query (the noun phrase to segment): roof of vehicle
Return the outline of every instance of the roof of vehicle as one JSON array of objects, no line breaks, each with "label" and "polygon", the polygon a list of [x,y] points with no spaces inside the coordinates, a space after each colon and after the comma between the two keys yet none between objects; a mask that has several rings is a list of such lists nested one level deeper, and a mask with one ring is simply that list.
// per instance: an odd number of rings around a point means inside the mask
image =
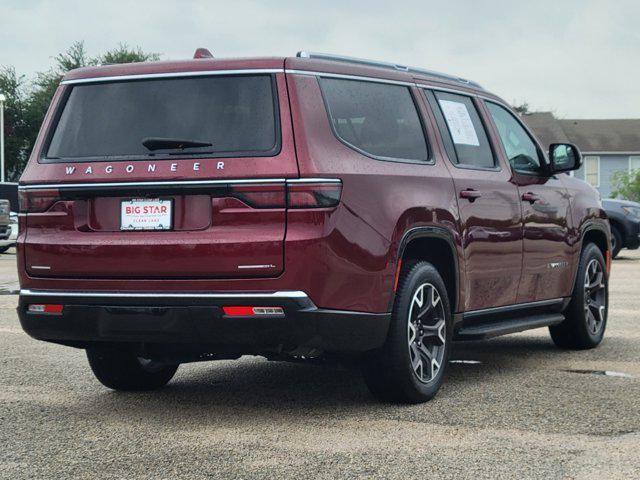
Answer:
[{"label": "roof of vehicle", "polygon": [[452,75],[390,63],[324,54],[299,52],[296,57],[209,58],[200,58],[184,60],[118,64],[86,67],[70,71],[63,78],[63,83],[77,83],[96,79],[113,80],[113,77],[166,74],[180,74],[192,72],[251,70],[269,70],[306,71],[376,78],[400,82],[415,83],[415,82],[441,86],[474,93],[480,93],[497,98],[486,91],[477,83]]},{"label": "roof of vehicle", "polygon": [[635,202],[627,200],[615,199],[603,199],[602,202],[605,207],[609,204],[615,205],[618,206],[631,206],[640,207],[640,203]]}]

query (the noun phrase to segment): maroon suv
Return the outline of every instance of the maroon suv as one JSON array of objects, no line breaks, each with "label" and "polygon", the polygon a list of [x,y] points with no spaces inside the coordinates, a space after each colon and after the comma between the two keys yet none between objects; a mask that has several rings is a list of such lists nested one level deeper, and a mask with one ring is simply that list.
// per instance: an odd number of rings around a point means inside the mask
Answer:
[{"label": "maroon suv", "polygon": [[404,66],[300,52],[295,58],[212,59],[91,67],[68,72],[56,93],[20,185],[21,205],[18,261],[21,287],[18,311],[23,328],[34,338],[86,349],[93,372],[104,385],[121,391],[159,388],[171,379],[180,363],[253,354],[275,359],[305,359],[329,356],[359,360],[370,390],[381,399],[419,403],[432,397],[443,381],[453,341],[482,339],[538,327],[549,327],[553,341],[562,348],[593,348],[602,341],[607,319],[610,231],[596,192],[588,184],[561,173],[580,167],[581,155],[573,144],[553,144],[547,153],[505,101],[465,79]]}]

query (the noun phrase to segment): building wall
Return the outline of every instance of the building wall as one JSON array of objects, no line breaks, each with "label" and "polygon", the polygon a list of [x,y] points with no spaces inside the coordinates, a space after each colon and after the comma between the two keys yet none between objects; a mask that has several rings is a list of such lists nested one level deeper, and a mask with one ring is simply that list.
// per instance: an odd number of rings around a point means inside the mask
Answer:
[{"label": "building wall", "polygon": [[[600,156],[599,181],[599,187],[596,187],[603,198],[609,198],[613,189],[612,181],[612,177],[615,172],[620,171],[628,172],[629,168],[629,155],[585,155],[585,157],[590,156]],[[585,180],[585,164],[581,168],[574,173],[575,177]]]}]

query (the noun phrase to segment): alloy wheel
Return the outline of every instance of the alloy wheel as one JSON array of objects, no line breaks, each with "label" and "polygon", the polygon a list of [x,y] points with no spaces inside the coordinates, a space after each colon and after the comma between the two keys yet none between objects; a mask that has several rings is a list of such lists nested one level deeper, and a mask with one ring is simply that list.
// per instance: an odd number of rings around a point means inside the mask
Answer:
[{"label": "alloy wheel", "polygon": [[440,295],[436,288],[431,283],[426,283],[419,286],[414,293],[411,303],[408,316],[408,343],[411,365],[414,373],[420,382],[427,383],[436,378],[442,366],[445,353],[446,335],[446,324],[444,308]]},{"label": "alloy wheel", "polygon": [[607,298],[605,284],[605,278],[603,268],[600,262],[596,259],[592,259],[588,264],[585,275],[584,296],[584,307],[588,330],[592,335],[596,335],[600,330],[604,324],[607,305]]}]

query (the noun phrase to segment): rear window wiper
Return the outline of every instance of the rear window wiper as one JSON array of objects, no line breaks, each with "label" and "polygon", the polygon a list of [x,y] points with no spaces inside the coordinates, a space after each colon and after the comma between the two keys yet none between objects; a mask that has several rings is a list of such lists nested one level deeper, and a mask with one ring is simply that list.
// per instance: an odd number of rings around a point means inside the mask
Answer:
[{"label": "rear window wiper", "polygon": [[167,138],[159,137],[149,137],[142,140],[142,145],[150,151],[170,149],[172,150],[177,149],[208,147],[214,145],[211,143],[202,141],[186,139]]}]

